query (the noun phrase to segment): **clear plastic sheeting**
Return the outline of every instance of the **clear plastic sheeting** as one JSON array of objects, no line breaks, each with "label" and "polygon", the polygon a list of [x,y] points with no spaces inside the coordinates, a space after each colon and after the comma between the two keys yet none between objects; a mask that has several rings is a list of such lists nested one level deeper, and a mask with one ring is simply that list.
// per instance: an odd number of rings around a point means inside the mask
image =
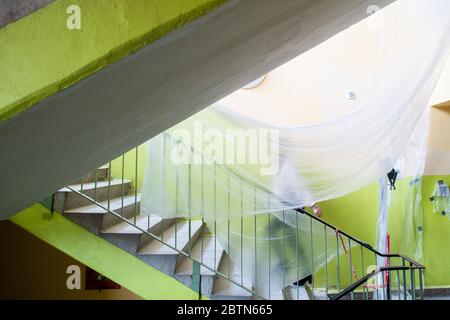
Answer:
[{"label": "clear plastic sheeting", "polygon": [[311,273],[334,256],[327,250],[328,238],[304,217],[293,214],[291,209],[310,205],[315,202],[340,197],[377,181],[386,175],[403,155],[408,155],[407,146],[413,144],[413,133],[428,107],[428,102],[448,56],[450,43],[450,2],[446,0],[401,0],[381,11],[386,16],[379,63],[381,67],[379,86],[350,113],[338,119],[314,125],[287,127],[270,125],[231,111],[224,106],[216,105],[204,110],[153,139],[149,142],[149,159],[142,190],[141,214],[155,214],[165,218],[182,217],[203,217],[240,271],[241,280],[266,296]]}]

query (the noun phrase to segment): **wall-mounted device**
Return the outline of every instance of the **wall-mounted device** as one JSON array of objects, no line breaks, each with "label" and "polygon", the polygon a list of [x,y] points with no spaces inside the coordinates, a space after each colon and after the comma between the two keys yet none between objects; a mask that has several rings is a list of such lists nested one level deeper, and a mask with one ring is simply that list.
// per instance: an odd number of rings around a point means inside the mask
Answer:
[{"label": "wall-mounted device", "polygon": [[444,215],[449,215],[450,218],[450,191],[449,187],[443,180],[439,180],[437,183],[435,190],[433,194],[430,198],[430,201],[432,201],[434,205],[434,212],[446,216]]},{"label": "wall-mounted device", "polygon": [[350,100],[356,100],[357,96],[356,92],[352,91],[348,91],[350,92],[347,92],[347,99]]}]

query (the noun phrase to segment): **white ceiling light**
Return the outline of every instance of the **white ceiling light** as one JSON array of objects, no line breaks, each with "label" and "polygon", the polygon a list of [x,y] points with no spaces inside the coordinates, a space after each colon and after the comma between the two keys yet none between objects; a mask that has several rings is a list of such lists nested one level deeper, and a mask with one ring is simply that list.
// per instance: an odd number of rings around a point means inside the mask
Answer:
[{"label": "white ceiling light", "polygon": [[242,89],[253,89],[257,87],[262,84],[266,77],[266,75],[260,77],[244,86],[243,87]]}]

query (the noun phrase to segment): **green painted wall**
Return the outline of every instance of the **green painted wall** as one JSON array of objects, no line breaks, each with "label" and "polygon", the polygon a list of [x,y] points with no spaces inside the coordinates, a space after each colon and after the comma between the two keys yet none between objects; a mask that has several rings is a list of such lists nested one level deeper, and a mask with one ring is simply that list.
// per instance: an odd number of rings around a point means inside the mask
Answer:
[{"label": "green painted wall", "polygon": [[[423,258],[420,262],[425,265],[425,284],[429,287],[450,287],[450,255],[446,254],[448,251],[447,244],[450,240],[450,218],[433,213],[433,204],[428,200],[434,191],[437,181],[441,179],[450,184],[450,176],[424,176],[422,184],[423,228]],[[375,247],[376,228],[378,213],[378,185],[374,184],[365,188],[341,198],[321,203],[324,213],[323,219],[330,223]],[[405,221],[405,207],[408,203],[407,198],[407,193],[409,186],[405,181],[400,181],[397,185],[397,190],[393,192],[391,199],[391,208],[389,214],[389,231],[391,238],[391,252],[404,254],[414,259],[414,252],[415,246],[414,237],[407,237],[414,234],[414,227],[410,227]],[[342,252],[342,245],[340,258],[341,268],[341,285],[349,285],[350,271],[346,256]],[[353,264],[360,277],[362,265],[360,250],[355,248],[352,252]],[[328,264],[328,269],[331,273],[329,283],[336,283],[336,263],[333,261]],[[317,285],[324,286],[324,270],[320,270],[316,275]],[[366,254],[364,258],[364,267],[374,264],[374,257]]]},{"label": "green painted wall", "polygon": [[[225,0],[65,0],[58,0],[44,8],[9,25],[0,29],[0,72],[2,79],[0,83],[0,121],[7,119],[49,96],[75,83],[81,79],[130,54],[188,22],[203,15],[222,4]],[[66,12],[68,5],[78,5],[81,9],[81,30],[69,30],[66,26],[66,21],[69,16]]]},{"label": "green painted wall", "polygon": [[[450,239],[450,219],[433,213],[433,207],[429,199],[433,192],[437,181],[441,179],[450,184],[450,176],[424,176],[422,183],[423,230],[423,258],[418,261],[426,266],[425,281],[427,286],[450,286],[450,256],[441,254],[446,250],[446,244]],[[342,230],[375,247],[376,228],[378,216],[378,184],[373,184],[341,198],[321,203],[324,213],[324,219]],[[409,185],[410,177],[397,182],[397,190],[391,192],[391,207],[389,215],[389,231],[391,238],[391,252],[403,254],[414,259],[418,259],[415,255],[417,226],[407,224],[406,221],[411,221],[411,216],[406,216],[407,208],[410,204],[408,196],[411,186]],[[125,156],[124,177],[128,179],[135,180],[136,151],[131,149]],[[138,189],[140,190],[147,160],[148,152],[147,145],[145,144],[139,147],[138,158]],[[342,286],[348,285],[350,280],[349,274],[350,266],[340,244],[341,282]],[[361,254],[359,250],[353,249],[352,254],[353,264],[360,276],[362,272]],[[122,157],[112,161],[112,175],[116,178],[120,178],[122,174]],[[330,275],[329,283],[336,283],[336,263],[334,259],[329,263],[328,268]],[[369,265],[374,265],[374,255],[369,255],[365,251],[364,262],[365,271]],[[323,269],[316,273],[317,286],[324,286],[325,277]],[[251,234],[253,229],[246,230]],[[253,226],[252,222],[245,225]],[[240,229],[240,225],[236,227]]]},{"label": "green painted wall", "polygon": [[14,216],[9,220],[68,255],[118,283],[132,292],[146,299],[198,299],[198,294],[171,277],[146,264],[132,255],[122,250],[56,213],[52,214],[41,205],[37,204]]},{"label": "green painted wall", "polygon": [[[145,169],[147,162],[148,157],[148,153],[147,144],[145,143],[126,153],[122,156],[111,161],[111,176],[114,178],[120,178],[124,177],[124,179],[132,180],[133,187],[136,187],[136,180],[137,184],[138,192],[140,192],[144,176]],[[136,154],[136,149],[138,150]]]}]

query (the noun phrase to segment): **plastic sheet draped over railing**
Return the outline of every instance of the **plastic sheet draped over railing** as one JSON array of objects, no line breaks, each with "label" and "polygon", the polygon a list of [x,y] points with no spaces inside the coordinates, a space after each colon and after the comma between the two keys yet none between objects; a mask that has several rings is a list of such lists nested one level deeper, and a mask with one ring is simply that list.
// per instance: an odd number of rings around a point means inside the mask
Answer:
[{"label": "plastic sheet draped over railing", "polygon": [[[142,213],[159,215],[166,218],[202,216],[209,226],[215,226],[219,241],[235,263],[243,266],[243,277],[261,290],[271,292],[308,275],[326,262],[324,257],[333,258],[322,249],[314,252],[313,258],[307,248],[312,240],[327,242],[307,221],[290,214],[290,209],[307,206],[314,202],[340,197],[377,181],[393,168],[402,155],[408,158],[408,145],[414,144],[413,133],[428,107],[429,100],[448,56],[450,41],[450,2],[446,0],[401,0],[378,13],[386,15],[379,58],[380,74],[378,86],[354,111],[340,118],[315,125],[288,127],[275,126],[235,113],[222,106],[213,106],[199,113],[150,141],[148,164],[142,192]],[[230,134],[228,130],[240,130],[252,147],[257,146],[258,158],[268,161],[228,161],[226,142]],[[248,147],[239,155],[244,159],[251,159],[255,149]],[[269,274],[272,278],[271,288],[265,288]],[[300,257],[298,250],[288,251],[294,247],[302,247]],[[212,142],[219,143],[220,147],[211,147]]]}]

